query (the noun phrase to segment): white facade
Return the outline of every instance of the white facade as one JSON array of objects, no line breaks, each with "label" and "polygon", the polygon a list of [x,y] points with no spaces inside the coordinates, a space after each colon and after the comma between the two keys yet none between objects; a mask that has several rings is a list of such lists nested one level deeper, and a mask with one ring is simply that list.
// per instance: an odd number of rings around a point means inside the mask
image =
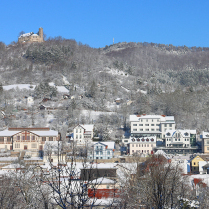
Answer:
[{"label": "white facade", "polygon": [[165,138],[165,133],[167,130],[171,130],[175,129],[175,125],[174,116],[154,115],[130,115],[131,131],[131,135],[134,137],[142,137],[156,136],[159,138]]},{"label": "white facade", "polygon": [[148,137],[136,138],[132,137],[130,140],[132,141],[128,144],[128,151],[130,155],[131,153],[131,155],[135,153],[151,154],[153,150],[156,146],[156,136],[152,136],[154,137]]},{"label": "white facade", "polygon": [[170,147],[183,148],[183,147],[187,148],[191,148],[191,147],[193,144],[190,139],[193,137],[195,137],[195,144],[196,142],[196,130],[167,130],[165,136],[165,145],[166,147]]},{"label": "white facade", "polygon": [[75,127],[74,126],[73,133],[73,137],[74,141],[77,145],[86,146],[87,144],[92,142],[93,134],[93,130],[94,126],[93,124],[89,124],[81,125],[80,124]]},{"label": "white facade", "polygon": [[92,147],[92,149],[88,150],[88,154],[87,154],[89,159],[111,159],[113,157],[115,149],[115,142],[95,142]]},{"label": "white facade", "polygon": [[204,132],[203,130],[202,137],[202,152],[208,154],[209,154],[209,132]]}]

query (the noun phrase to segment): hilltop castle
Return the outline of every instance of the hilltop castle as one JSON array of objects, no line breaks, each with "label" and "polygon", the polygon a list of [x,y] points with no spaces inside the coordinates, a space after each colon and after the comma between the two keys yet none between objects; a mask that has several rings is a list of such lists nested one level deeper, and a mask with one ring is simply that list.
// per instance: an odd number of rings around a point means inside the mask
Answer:
[{"label": "hilltop castle", "polygon": [[43,38],[43,28],[40,27],[39,30],[40,31],[36,34],[32,32],[23,34],[19,36],[18,41],[18,43],[28,43],[39,42],[39,43],[44,41]]}]

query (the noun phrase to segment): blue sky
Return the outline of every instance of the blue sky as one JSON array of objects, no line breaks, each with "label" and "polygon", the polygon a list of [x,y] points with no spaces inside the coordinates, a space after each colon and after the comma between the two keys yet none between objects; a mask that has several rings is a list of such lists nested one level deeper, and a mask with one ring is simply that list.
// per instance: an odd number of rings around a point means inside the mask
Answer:
[{"label": "blue sky", "polygon": [[0,41],[9,44],[13,41],[17,41],[17,38],[20,31],[31,32],[38,32],[38,27],[43,27],[44,33],[49,37],[61,36],[68,39],[74,39],[78,42],[97,48],[112,44],[114,37],[115,43],[122,42],[149,42],[165,44],[172,44],[176,46],[180,46],[185,45],[190,47],[193,46],[209,47],[209,0],[128,0],[51,0],[0,0],[0,6],[1,10],[0,15]]}]

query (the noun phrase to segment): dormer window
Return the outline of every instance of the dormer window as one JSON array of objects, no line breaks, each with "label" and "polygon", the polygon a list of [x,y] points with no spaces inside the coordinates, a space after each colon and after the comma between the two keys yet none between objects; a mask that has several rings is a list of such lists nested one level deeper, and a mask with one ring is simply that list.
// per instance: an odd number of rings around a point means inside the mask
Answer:
[{"label": "dormer window", "polygon": [[186,132],[186,133],[183,134],[186,136],[190,135]]},{"label": "dormer window", "polygon": [[171,134],[169,132],[165,135],[170,136]]}]

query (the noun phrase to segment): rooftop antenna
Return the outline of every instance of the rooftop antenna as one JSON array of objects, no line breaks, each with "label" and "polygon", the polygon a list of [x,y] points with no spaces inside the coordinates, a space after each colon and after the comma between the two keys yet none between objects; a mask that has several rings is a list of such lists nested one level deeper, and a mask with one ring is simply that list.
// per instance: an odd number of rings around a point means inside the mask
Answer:
[{"label": "rooftop antenna", "polygon": [[113,46],[114,44],[114,37],[113,39]]}]

